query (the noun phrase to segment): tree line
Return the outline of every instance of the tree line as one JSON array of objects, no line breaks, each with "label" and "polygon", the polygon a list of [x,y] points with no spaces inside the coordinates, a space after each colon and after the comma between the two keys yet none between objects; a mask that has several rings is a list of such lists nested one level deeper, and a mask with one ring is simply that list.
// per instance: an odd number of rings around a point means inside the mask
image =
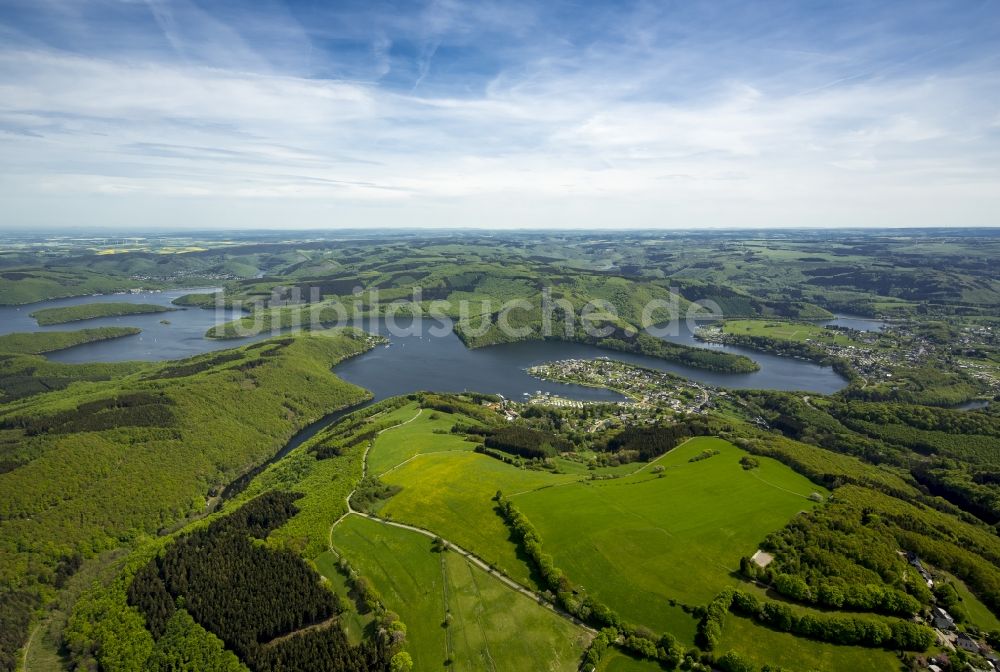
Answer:
[{"label": "tree line", "polygon": [[272,549],[256,542],[298,512],[294,502],[298,495],[271,491],[249,502],[231,515],[181,537],[137,572],[127,591],[128,602],[143,612],[148,630],[158,639],[164,636],[179,607],[185,609],[197,623],[216,636],[252,670],[316,670],[361,671],[386,669],[391,652],[384,634],[352,647],[335,619],[340,610],[336,595],[323,586],[316,572],[292,551]]}]

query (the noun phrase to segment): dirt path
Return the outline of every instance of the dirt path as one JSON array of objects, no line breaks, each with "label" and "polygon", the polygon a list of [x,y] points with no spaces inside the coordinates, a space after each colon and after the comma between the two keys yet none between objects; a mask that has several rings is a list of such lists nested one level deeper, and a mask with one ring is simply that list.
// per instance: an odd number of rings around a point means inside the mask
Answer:
[{"label": "dirt path", "polygon": [[[351,505],[351,499],[358,488],[354,488],[346,497],[347,511],[336,520],[333,523],[328,530],[328,549],[332,552],[339,558],[340,557],[334,548],[332,541],[332,534],[335,527],[354,511]],[[362,457],[362,475],[360,480],[364,480],[367,475],[368,466],[367,462],[369,453],[375,442],[374,440],[368,442]],[[418,408],[417,413],[410,419],[387,428],[383,429],[376,433],[376,438],[386,431],[408,424],[414,421],[422,414],[423,408]]]},{"label": "dirt path", "polygon": [[410,531],[432,539],[440,538],[448,544],[449,550],[458,554],[487,573],[493,576],[506,586],[537,602],[576,624],[591,633],[596,635],[597,631],[587,626],[582,621],[559,609],[539,593],[535,592],[510,578],[493,567],[479,556],[428,530],[416,526],[389,520],[358,511],[352,510],[347,515],[355,515],[389,526]]},{"label": "dirt path", "polygon": [[312,631],[325,629],[338,622],[340,614],[336,614],[321,622],[310,625],[277,637],[261,645],[266,648],[274,646],[282,642],[292,638]]},{"label": "dirt path", "polygon": [[417,459],[417,458],[448,453],[469,453],[474,452],[470,449],[449,449],[451,450],[435,451],[424,453],[419,453],[408,458],[402,462],[378,474],[379,477],[386,475],[400,468]]},{"label": "dirt path", "polygon": [[811,496],[796,492],[775,484],[768,481],[757,474],[755,468],[749,471],[756,479],[772,488],[809,500]]},{"label": "dirt path", "polygon": [[28,668],[28,661],[29,651],[33,641],[38,632],[48,621],[47,618],[36,625],[30,634],[24,648],[22,660],[22,671],[27,672]]}]

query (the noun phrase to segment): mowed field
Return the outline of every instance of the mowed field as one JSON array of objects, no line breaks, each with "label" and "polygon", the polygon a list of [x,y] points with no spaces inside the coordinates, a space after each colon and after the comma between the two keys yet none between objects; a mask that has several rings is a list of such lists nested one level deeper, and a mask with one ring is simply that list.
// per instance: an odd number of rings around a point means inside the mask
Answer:
[{"label": "mowed field", "polygon": [[[524,585],[537,588],[529,566],[510,538],[509,530],[495,509],[494,497],[498,489],[510,494],[579,480],[581,476],[519,469],[488,456],[471,452],[435,452],[422,455],[381,476],[383,482],[403,488],[379,510],[379,515],[427,529],[475,553]],[[435,439],[449,438],[432,434]]]},{"label": "mowed field", "polygon": [[[388,608],[397,612],[408,627],[408,646],[416,670],[484,670],[497,672],[531,670],[559,672],[576,670],[590,637],[585,631],[525,596],[513,590],[455,553],[431,551],[431,539],[409,531],[384,525],[358,516],[350,516],[333,530],[333,544],[362,575],[368,578],[382,595]],[[324,562],[324,573],[335,570]]]},{"label": "mowed field", "polygon": [[760,665],[768,664],[792,670],[808,670],[818,672],[890,672],[901,669],[900,662],[894,653],[883,649],[834,645],[798,637],[759,626],[749,619],[729,614],[724,623],[722,639],[717,649],[720,654],[732,649]]},{"label": "mowed field", "polygon": [[597,672],[658,672],[664,669],[657,662],[633,658],[615,649],[609,649],[598,665]]},{"label": "mowed field", "polygon": [[476,445],[465,440],[463,435],[450,434],[450,430],[457,421],[467,424],[478,424],[466,417],[429,409],[420,409],[416,401],[393,411],[380,420],[405,423],[384,431],[378,435],[368,457],[369,474],[377,476],[417,456],[425,453],[458,450],[471,451]]},{"label": "mowed field", "polygon": [[[723,587],[734,583],[741,556],[752,555],[766,534],[780,528],[794,515],[817,505],[808,499],[814,491],[826,496],[827,492],[773,459],[759,458],[760,467],[747,472],[738,462],[745,452],[720,438],[697,437],[674,449],[654,463],[665,467],[661,477],[650,468],[632,476],[608,481],[588,481],[511,496],[513,503],[527,516],[541,535],[543,547],[570,578],[619,613],[626,621],[671,633],[688,643],[693,639],[695,621],[668,600],[689,605],[706,605]],[[720,451],[716,456],[690,463],[689,459],[709,449]]]},{"label": "mowed field", "polygon": [[751,336],[763,336],[783,340],[803,342],[808,340],[846,346],[856,344],[853,339],[835,330],[831,330],[815,324],[766,320],[728,320],[723,327],[723,331],[728,334]]}]

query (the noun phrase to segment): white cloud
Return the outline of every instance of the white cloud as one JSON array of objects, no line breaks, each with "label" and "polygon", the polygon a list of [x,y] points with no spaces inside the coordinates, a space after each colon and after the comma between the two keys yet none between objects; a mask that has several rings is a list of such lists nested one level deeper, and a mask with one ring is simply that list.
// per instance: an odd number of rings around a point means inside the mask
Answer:
[{"label": "white cloud", "polygon": [[[279,74],[234,31],[185,4],[186,20],[195,17],[199,30],[179,29],[176,5],[151,2],[159,23],[185,61],[82,56],[42,48],[0,50],[0,196],[18,204],[0,219],[0,226],[31,221],[53,224],[84,202],[101,216],[144,220],[155,203],[209,226],[205,199],[240,211],[246,202],[256,203],[250,225],[312,225],[311,216],[337,210],[385,224],[467,222],[595,225],[935,224],[939,223],[992,224],[1000,205],[1000,140],[996,134],[1000,76],[979,72],[893,78],[816,76],[807,69],[787,75],[802,82],[708,77],[686,97],[659,90],[693,78],[685,49],[659,47],[655,31],[645,31],[628,57],[600,45],[579,52],[577,62],[555,51],[503,71],[463,94],[421,86],[408,94],[376,84]],[[416,84],[428,77],[439,36],[450,31],[471,31],[483,23],[514,25],[517,18],[495,7],[470,20],[440,2],[431,8]],[[371,43],[378,76],[391,73],[393,38],[381,33]],[[202,33],[219,37],[228,57],[207,54],[191,38]],[[279,215],[284,207],[302,220],[291,222]]]}]

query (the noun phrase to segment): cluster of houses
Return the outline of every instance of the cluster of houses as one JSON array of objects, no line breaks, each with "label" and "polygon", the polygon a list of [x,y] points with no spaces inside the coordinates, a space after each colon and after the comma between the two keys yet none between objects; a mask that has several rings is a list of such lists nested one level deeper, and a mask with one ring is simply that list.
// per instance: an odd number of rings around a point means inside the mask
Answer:
[{"label": "cluster of houses", "polygon": [[[980,670],[976,668],[968,668],[980,672],[1000,672],[1000,657],[986,645],[976,640],[972,635],[959,629],[955,620],[945,608],[938,606],[933,608],[929,624],[938,632],[938,643],[943,647],[955,650],[960,649],[969,653],[982,656],[990,667]],[[923,661],[925,669],[935,672],[954,669],[947,654],[940,654]],[[921,575],[929,588],[934,586],[933,577],[915,553],[907,552],[907,561]]]},{"label": "cluster of houses", "polygon": [[[634,366],[604,357],[593,359],[569,359],[552,362],[532,367],[528,370],[529,374],[542,379],[608,388],[623,393],[633,401],[622,404],[640,421],[645,417],[643,410],[669,409],[680,413],[703,413],[714,406],[713,397],[725,395],[723,391],[663,372]],[[539,395],[548,404],[553,405],[554,397]],[[558,405],[568,405],[564,402]]]}]

